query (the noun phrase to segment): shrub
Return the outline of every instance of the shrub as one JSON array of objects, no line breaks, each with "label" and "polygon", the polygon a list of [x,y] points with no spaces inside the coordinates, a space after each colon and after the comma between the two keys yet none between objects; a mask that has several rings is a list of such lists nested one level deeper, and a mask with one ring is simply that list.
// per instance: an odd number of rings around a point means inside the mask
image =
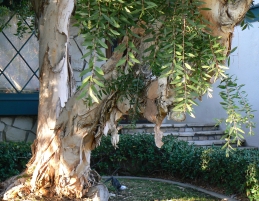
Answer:
[{"label": "shrub", "polygon": [[0,181],[3,181],[10,177],[18,174],[24,170],[28,161],[31,157],[31,152],[30,145],[32,144],[21,142],[1,142],[0,145]]},{"label": "shrub", "polygon": [[[138,134],[136,135],[121,135],[118,150],[112,146],[110,137],[103,137],[101,145],[92,152],[91,162],[92,168],[97,170],[101,174],[111,175],[117,173],[121,175],[148,176],[153,176],[158,174],[171,175],[179,178],[197,180],[205,182],[223,189],[228,193],[246,193],[250,200],[259,200],[259,150],[238,150],[226,157],[226,152],[218,147],[207,148],[197,147],[190,145],[186,142],[178,140],[172,136],[165,136],[163,140],[164,144],[160,150],[155,145],[153,135],[147,134]],[[24,170],[28,161],[31,157],[30,144],[21,142],[4,142],[0,144],[0,180],[3,181],[10,177],[18,174]]]},{"label": "shrub", "polygon": [[121,135],[118,149],[113,148],[110,141],[110,137],[103,137],[101,146],[92,152],[91,163],[93,168],[97,170],[101,174],[111,175],[117,173],[121,175],[148,176],[154,176],[154,174],[158,174],[171,175],[179,178],[197,180],[222,188],[229,194],[233,193],[237,194],[246,192],[250,200],[259,200],[259,150],[237,150],[226,157],[226,152],[219,147],[213,147],[209,148],[197,147],[190,145],[186,142],[180,141],[172,136],[166,136],[163,138],[164,144],[160,150],[155,145],[153,135],[147,134],[137,134],[135,135]]}]

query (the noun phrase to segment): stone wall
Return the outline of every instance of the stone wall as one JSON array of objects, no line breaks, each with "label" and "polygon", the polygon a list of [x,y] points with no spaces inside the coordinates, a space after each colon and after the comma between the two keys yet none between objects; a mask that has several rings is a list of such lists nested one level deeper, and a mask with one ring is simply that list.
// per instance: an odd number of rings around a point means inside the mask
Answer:
[{"label": "stone wall", "polygon": [[6,141],[7,142],[14,141],[29,142],[33,142],[36,137],[37,123],[37,116],[4,116],[0,117],[0,142]]}]

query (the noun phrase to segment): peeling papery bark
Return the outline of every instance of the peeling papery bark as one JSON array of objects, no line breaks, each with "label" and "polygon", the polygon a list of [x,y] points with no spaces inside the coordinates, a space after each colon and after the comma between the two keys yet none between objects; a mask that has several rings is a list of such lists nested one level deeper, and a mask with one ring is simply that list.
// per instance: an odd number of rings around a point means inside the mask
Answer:
[{"label": "peeling papery bark", "polygon": [[244,17],[246,13],[250,7],[252,2],[252,0],[203,0],[205,4],[200,8],[209,8],[212,10],[200,10],[200,11],[204,18],[210,22],[211,23],[207,26],[210,30],[211,31],[207,31],[214,36],[216,36],[221,37],[220,41],[223,47],[226,47],[226,51],[225,54],[228,54],[231,49],[231,43],[233,35],[234,28]]},{"label": "peeling papery bark", "polygon": [[[88,108],[85,104],[85,99],[78,99],[80,91],[75,92],[72,70],[69,64],[67,51],[69,19],[74,8],[74,0],[68,0],[56,1],[52,0],[48,1],[34,1],[39,19],[40,51],[40,97],[38,123],[37,138],[32,147],[33,157],[27,165],[27,170],[20,175],[14,177],[3,183],[5,190],[4,199],[9,200],[19,196],[23,192],[31,193],[42,196],[66,196],[72,199],[86,196],[92,198],[97,197],[103,201],[108,200],[109,195],[106,187],[100,183],[100,176],[90,168],[90,161],[91,151],[100,144],[103,135],[111,135],[111,142],[115,148],[119,142],[118,130],[122,128],[116,124],[122,116],[128,114],[131,107],[129,99],[120,97],[116,90],[102,96],[99,104],[95,103]],[[141,105],[141,111],[146,119],[155,124],[154,129],[155,134],[154,138],[156,146],[160,148],[163,144],[162,140],[163,134],[160,127],[166,115],[170,115],[174,120],[181,121],[186,117],[181,114],[176,114],[171,111],[174,104],[174,92],[170,85],[170,77],[168,78],[157,78],[153,80],[147,80],[143,97],[139,97]],[[200,10],[206,19],[213,23],[209,26],[214,36],[221,36],[221,43],[230,49],[230,42],[234,26],[240,21],[248,9],[251,2],[250,0],[225,1],[221,0],[206,0],[204,7],[210,7],[211,11]],[[116,51],[102,67],[106,81],[117,78],[120,74],[115,67],[124,54]],[[135,45],[140,51],[136,58],[149,55],[143,51],[153,43],[142,43],[151,35],[145,35],[143,28],[132,28],[133,32],[141,37],[133,40]],[[124,37],[121,43],[128,48],[128,37]],[[163,24],[159,23],[155,25],[158,29]],[[30,177],[29,181],[23,178]],[[137,69],[141,73],[142,69]]]}]

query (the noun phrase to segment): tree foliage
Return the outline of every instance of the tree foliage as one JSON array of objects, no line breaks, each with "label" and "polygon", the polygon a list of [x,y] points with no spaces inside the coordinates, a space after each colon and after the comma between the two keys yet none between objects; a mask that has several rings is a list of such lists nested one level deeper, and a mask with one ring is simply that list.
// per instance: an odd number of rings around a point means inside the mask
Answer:
[{"label": "tree foliage", "polygon": [[18,33],[14,34],[20,38],[27,32],[30,32],[35,30],[35,23],[34,12],[32,9],[31,1],[25,0],[0,0],[0,33],[4,28],[8,27],[9,20],[8,16],[9,17],[13,15],[16,15],[18,19],[17,24],[17,32]]},{"label": "tree foliage", "polygon": [[[129,37],[128,43],[119,45],[115,51],[126,52],[117,65],[119,71],[125,74],[134,73],[137,80],[141,74],[136,74],[136,68],[142,69],[149,68],[153,76],[160,77],[168,77],[171,82],[170,88],[174,91],[175,95],[173,110],[181,112],[187,112],[192,115],[192,105],[195,104],[194,99],[201,96],[206,93],[211,93],[211,87],[210,80],[225,76],[223,62],[226,59],[224,55],[225,49],[219,44],[218,39],[207,33],[211,30],[206,30],[207,22],[202,17],[199,11],[199,7],[204,3],[201,1],[168,1],[164,2],[158,1],[79,1],[76,12],[77,26],[81,27],[81,35],[85,40],[84,44],[90,51],[83,56],[83,58],[89,57],[89,68],[82,75],[91,72],[83,81],[82,89],[88,91],[94,102],[99,100],[91,91],[96,91],[94,85],[104,86],[101,79],[103,72],[96,65],[96,61],[107,59],[101,49],[109,47],[103,42],[107,39],[112,45],[115,38]],[[146,49],[141,53],[137,48],[134,39],[141,38],[132,31],[132,27],[143,29],[145,36],[141,42],[145,43]],[[94,79],[95,74],[100,80]]]},{"label": "tree foliage", "polygon": [[227,147],[227,155],[229,155],[229,151],[233,150],[230,143],[236,142],[240,146],[244,137],[245,130],[241,127],[245,124],[245,127],[249,129],[248,135],[253,135],[254,133],[252,129],[255,127],[255,123],[253,121],[254,116],[253,113],[254,111],[249,103],[246,92],[242,89],[245,84],[239,85],[237,83],[237,78],[233,78],[233,76],[228,76],[223,79],[218,87],[223,90],[219,93],[222,100],[220,103],[225,110],[227,114],[227,119],[218,119],[218,125],[224,121],[226,124],[226,132],[225,136],[223,136],[226,141],[225,147]]},{"label": "tree foliage", "polygon": [[[230,78],[225,72],[228,68],[224,65],[227,58],[226,50],[219,42],[219,38],[211,36],[211,31],[207,27],[208,23],[200,14],[200,9],[210,10],[206,8],[201,8],[202,1],[177,0],[173,1],[129,1],[119,0],[111,1],[107,0],[91,1],[86,1],[82,0],[78,2],[75,18],[77,22],[76,26],[80,27],[81,33],[85,40],[84,45],[90,50],[82,58],[89,58],[89,68],[82,75],[88,73],[81,87],[83,95],[90,94],[90,102],[98,102],[98,94],[95,86],[98,85],[102,88],[104,93],[107,89],[103,83],[102,77],[103,73],[101,69],[96,66],[96,61],[107,59],[101,50],[103,48],[108,48],[106,41],[113,45],[114,39],[128,37],[128,42],[117,47],[115,51],[124,52],[124,55],[117,64],[117,69],[120,74],[120,79],[126,83],[140,79],[144,82],[147,75],[138,72],[144,69],[149,69],[149,76],[161,77],[167,77],[170,81],[170,88],[175,94],[174,103],[170,111],[176,111],[180,113],[188,113],[194,118],[192,105],[198,105],[194,100],[202,96],[207,93],[211,98],[212,90],[211,84],[220,77],[222,83],[219,87],[225,89],[222,84],[226,82],[226,86],[230,87]],[[224,101],[222,102],[223,108],[227,110],[228,117],[225,121],[227,125],[227,136],[228,142],[235,140],[240,144],[241,134],[245,132],[241,128],[241,124],[246,124],[251,129],[254,127],[252,110],[247,100],[240,96],[240,87],[231,88],[232,96],[228,90],[228,93],[222,92],[220,94]],[[146,48],[143,52],[137,49],[135,39],[141,37],[132,31],[132,27],[143,29],[145,35],[141,41]],[[250,26],[248,21],[243,20],[241,25],[244,29]],[[237,105],[232,103],[236,98],[243,108],[241,110]],[[247,114],[242,117],[241,113],[236,114],[237,109]],[[249,11],[246,18],[252,18],[253,14]],[[129,80],[125,79],[128,74],[133,78]],[[126,95],[131,94],[134,96],[134,92],[127,91]],[[119,87],[112,89],[124,92]],[[230,149],[230,142],[225,145]],[[114,82],[115,86],[120,86],[120,84]],[[233,115],[239,116],[233,120]],[[227,98],[223,95],[229,94]],[[93,77],[97,75],[97,80]]]},{"label": "tree foliage", "polygon": [[[127,0],[78,0],[74,17],[76,21],[75,26],[80,27],[80,35],[85,39],[83,44],[89,51],[81,57],[88,62],[88,68],[80,73],[85,77],[80,88],[82,94],[77,98],[84,98],[88,106],[100,100],[103,94],[116,92],[121,99],[129,99],[132,110],[132,117],[140,112],[138,106],[146,88],[144,84],[155,78],[167,78],[170,84],[169,88],[174,94],[174,102],[169,111],[182,113],[187,113],[193,117],[193,105],[198,105],[194,100],[201,97],[206,93],[212,97],[212,85],[219,77],[224,83],[230,78],[224,73],[227,68],[224,64],[228,50],[221,46],[219,38],[211,36],[211,31],[207,26],[209,22],[202,17],[200,10],[210,10],[203,7],[203,1],[180,0],[169,1],[150,0],[146,1],[140,0],[131,1]],[[26,0],[18,1],[5,1],[0,1],[1,17],[5,16],[11,10],[19,15],[17,34],[20,38],[27,31],[24,23],[35,24],[30,1]],[[97,65],[97,61],[107,61],[106,55],[103,50],[108,48],[108,44],[113,45],[115,39],[121,41],[127,37],[126,43],[121,43],[115,48],[115,52],[122,52],[123,56],[116,65],[116,75],[115,79],[105,80],[104,71]],[[226,109],[224,104],[231,105],[234,99],[238,99],[241,104],[243,98],[231,95],[224,99],[224,91],[220,94],[224,101],[223,107],[227,110],[229,117],[226,121],[228,134],[232,138],[241,138],[240,132],[233,132],[233,124],[229,119],[232,114],[228,106]],[[252,111],[250,106],[241,108],[252,120]],[[235,125],[244,123],[247,116],[236,119]],[[240,25],[245,29],[251,25],[243,20]],[[246,17],[252,18],[254,17],[250,11]],[[142,30],[137,35],[134,30],[136,29]],[[237,93],[240,88],[230,89]],[[249,121],[249,128],[255,125]],[[234,130],[240,129],[238,125]],[[2,28],[7,25],[3,23]]]}]

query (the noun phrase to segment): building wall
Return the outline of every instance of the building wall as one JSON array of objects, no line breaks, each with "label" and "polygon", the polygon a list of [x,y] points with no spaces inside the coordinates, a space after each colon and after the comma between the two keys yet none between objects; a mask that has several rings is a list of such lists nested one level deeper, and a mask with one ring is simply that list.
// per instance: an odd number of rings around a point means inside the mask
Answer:
[{"label": "building wall", "polygon": [[35,116],[4,116],[0,117],[0,142],[5,141],[14,141],[29,142],[33,142],[36,137],[37,123],[37,117]]}]

